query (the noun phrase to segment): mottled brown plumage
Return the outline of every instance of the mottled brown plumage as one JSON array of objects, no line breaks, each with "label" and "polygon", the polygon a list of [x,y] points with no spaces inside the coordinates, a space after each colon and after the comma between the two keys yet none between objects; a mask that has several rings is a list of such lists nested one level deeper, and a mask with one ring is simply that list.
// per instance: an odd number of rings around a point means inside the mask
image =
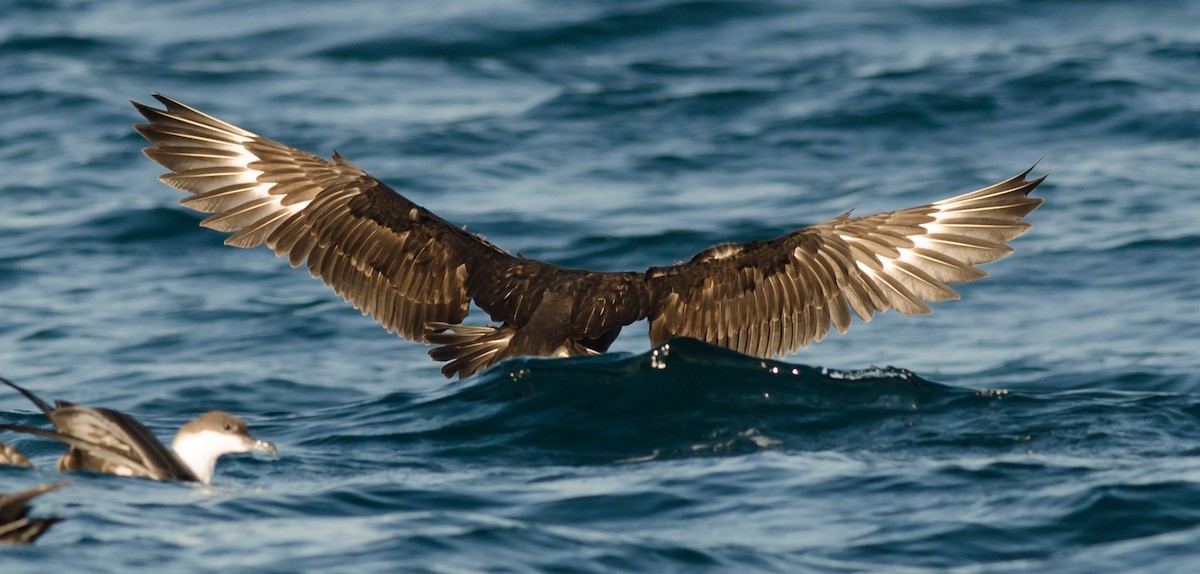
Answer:
[{"label": "mottled brown plumage", "polygon": [[[159,94],[164,110],[133,103],[149,123],[134,126],[152,144],[144,154],[171,171],[159,179],[191,195],[180,203],[211,214],[202,225],[233,234],[225,242],[238,247],[268,246],[295,266],[303,265],[352,304],[403,338],[439,345],[429,353],[436,360],[449,362],[441,369],[447,377],[469,375],[507,357],[522,355],[569,356],[605,352],[624,325],[649,318],[651,341],[656,344],[674,336],[689,336],[762,358],[782,355],[822,339],[832,327],[844,333],[855,314],[864,321],[891,307],[904,314],[929,313],[927,302],[958,298],[946,284],[973,280],[987,275],[974,266],[997,259],[1012,251],[1005,243],[1031,227],[1022,219],[1043,201],[1026,196],[1043,180],[1026,180],[1027,172],[987,188],[920,207],[855,218],[846,214],[768,241],[720,245],[703,251],[686,263],[639,272],[610,273],[571,269],[511,255],[418,206],[336,153],[329,161],[251,133]],[[472,301],[500,325],[493,327],[460,325]]]},{"label": "mottled brown plumage", "polygon": [[21,453],[11,446],[4,443],[0,443],[0,465],[18,466],[20,467],[33,468],[34,465]]},{"label": "mottled brown plumage", "polygon": [[49,529],[54,524],[63,520],[57,517],[35,518],[29,518],[29,502],[34,498],[43,494],[62,488],[66,483],[45,484],[20,492],[8,494],[0,494],[0,544],[23,544],[32,543]]}]

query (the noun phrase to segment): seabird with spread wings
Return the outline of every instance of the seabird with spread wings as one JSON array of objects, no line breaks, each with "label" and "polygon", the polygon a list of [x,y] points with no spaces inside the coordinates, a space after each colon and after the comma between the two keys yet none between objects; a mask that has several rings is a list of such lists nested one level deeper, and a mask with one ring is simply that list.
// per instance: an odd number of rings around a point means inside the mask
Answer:
[{"label": "seabird with spread wings", "polygon": [[[337,153],[327,160],[255,134],[162,95],[154,96],[166,109],[133,104],[149,123],[134,126],[152,145],[142,151],[170,171],[159,179],[191,195],[180,202],[193,210],[212,214],[201,225],[231,234],[224,243],[244,249],[265,244],[296,267],[305,264],[308,270],[358,309],[406,339],[438,345],[428,354],[443,365],[444,376],[468,376],[506,358],[525,355],[561,356],[594,355],[606,351],[624,326],[649,318],[652,344],[684,335],[761,358],[787,354],[824,338],[831,327],[845,333],[854,315],[868,322],[874,313],[894,309],[903,314],[929,314],[927,303],[959,297],[947,284],[970,281],[986,276],[976,265],[995,260],[1013,251],[1006,243],[1031,228],[1023,219],[1043,202],[1027,195],[1045,179],[1026,179],[1030,171],[982,189],[926,205],[861,217],[844,214],[766,241],[716,245],[685,262],[640,272],[598,272],[564,267],[511,254],[410,201]],[[488,314],[497,326],[461,325],[472,302]]]}]

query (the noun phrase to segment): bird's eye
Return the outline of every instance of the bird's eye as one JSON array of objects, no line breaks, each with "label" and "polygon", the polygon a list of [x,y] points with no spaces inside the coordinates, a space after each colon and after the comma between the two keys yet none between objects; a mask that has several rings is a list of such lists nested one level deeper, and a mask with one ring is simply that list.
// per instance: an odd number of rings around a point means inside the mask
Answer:
[{"label": "bird's eye", "polygon": [[223,425],[223,429],[227,431],[232,431],[233,427],[231,423],[226,423]]}]

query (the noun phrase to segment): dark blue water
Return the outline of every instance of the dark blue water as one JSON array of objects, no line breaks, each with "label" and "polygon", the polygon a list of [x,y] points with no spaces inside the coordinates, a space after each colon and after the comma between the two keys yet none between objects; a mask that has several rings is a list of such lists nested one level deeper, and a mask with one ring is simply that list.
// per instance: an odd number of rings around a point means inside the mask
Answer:
[{"label": "dark blue water", "polygon": [[[38,501],[36,513],[66,517],[34,547],[0,549],[0,571],[16,572],[769,571],[1197,571],[1200,556],[1200,2],[949,1],[865,2],[515,2],[8,0],[0,27],[0,371],[44,396],[113,407],[136,415],[163,436],[204,409],[243,413],[256,433],[279,444],[280,458],[227,458],[207,489],[88,474]],[[590,359],[513,361],[465,382],[445,382],[423,346],[391,337],[315,281],[264,251],[227,248],[155,178],[162,170],[141,156],[130,99],[145,101],[157,90],[263,134],[325,155],[334,148],[414,200],[510,250],[572,266],[622,271],[670,264],[716,242],[768,237],[845,212],[868,213],[924,203],[997,182],[1039,161],[1044,203],[1013,254],[925,318],[886,314],[776,364],[682,340],[650,354],[644,325],[627,329],[610,355]],[[58,445],[5,435],[44,470],[0,469],[0,492],[53,480]],[[0,422],[44,424],[21,397],[0,395]]]}]

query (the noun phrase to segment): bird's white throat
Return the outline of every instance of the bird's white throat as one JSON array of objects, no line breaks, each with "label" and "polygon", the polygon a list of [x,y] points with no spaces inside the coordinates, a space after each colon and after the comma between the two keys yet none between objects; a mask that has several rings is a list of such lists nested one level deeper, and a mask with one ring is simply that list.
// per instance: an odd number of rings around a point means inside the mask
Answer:
[{"label": "bird's white throat", "polygon": [[249,450],[246,437],[237,435],[209,430],[202,430],[197,432],[181,433],[176,436],[172,444],[172,449],[184,464],[188,466],[191,470],[202,483],[207,484],[211,482],[217,460],[223,455],[234,453],[243,453]]}]

